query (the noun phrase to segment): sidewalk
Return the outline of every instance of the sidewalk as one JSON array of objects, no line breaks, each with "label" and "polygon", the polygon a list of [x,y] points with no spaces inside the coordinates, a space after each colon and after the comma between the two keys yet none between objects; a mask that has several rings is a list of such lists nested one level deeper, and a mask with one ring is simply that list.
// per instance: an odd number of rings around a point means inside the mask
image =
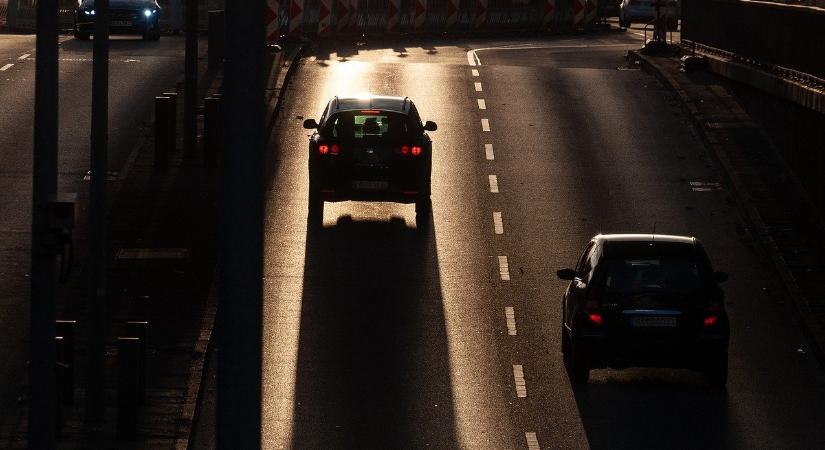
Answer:
[{"label": "sidewalk", "polygon": [[[214,322],[217,301],[214,287],[217,251],[218,168],[204,168],[202,152],[188,159],[182,155],[183,109],[182,82],[175,87],[170,86],[168,91],[178,91],[177,108],[178,149],[169,157],[169,166],[162,168],[153,167],[154,140],[151,130],[146,133],[118,178],[109,183],[110,206],[109,238],[110,248],[105,388],[106,404],[105,423],[88,424],[83,421],[86,354],[85,276],[80,270],[61,290],[58,319],[78,320],[74,404],[61,407],[59,448],[188,448],[203,372],[204,362]],[[131,442],[117,441],[116,436],[117,353],[116,338],[124,334],[126,321],[149,322],[148,340],[146,404],[138,410],[137,440]],[[12,429],[0,436],[0,448],[26,448],[26,406],[24,397],[20,406],[2,413],[18,416]],[[199,41],[199,100],[221,90],[222,74],[206,68],[206,40]],[[299,46],[289,46],[272,60],[271,82],[285,82],[280,70],[300,50]],[[77,262],[81,262],[87,243],[78,238],[74,244],[78,250]],[[202,131],[203,117],[199,116],[199,126]],[[280,94],[279,86],[270,89]]]},{"label": "sidewalk", "polygon": [[650,56],[630,51],[629,59],[640,63],[642,69],[655,75],[676,94],[705,144],[718,161],[725,174],[727,182],[749,224],[751,237],[758,242],[766,258],[779,274],[798,313],[800,324],[811,342],[813,351],[821,363],[825,363],[825,246],[819,237],[824,231],[820,218],[822,213],[816,210],[799,182],[771,142],[771,137],[749,115],[740,105],[731,92],[729,81],[705,71],[686,73],[680,71],[679,57]]}]

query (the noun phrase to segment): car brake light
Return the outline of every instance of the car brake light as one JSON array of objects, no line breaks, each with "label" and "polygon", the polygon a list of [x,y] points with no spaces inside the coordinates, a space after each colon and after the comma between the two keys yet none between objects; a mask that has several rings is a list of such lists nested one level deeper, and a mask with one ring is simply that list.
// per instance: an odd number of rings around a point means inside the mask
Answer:
[{"label": "car brake light", "polygon": [[339,155],[340,151],[340,148],[338,144],[332,144],[330,150],[331,154],[334,155]]},{"label": "car brake light", "polygon": [[709,327],[715,325],[718,321],[718,316],[714,315],[709,315],[704,318],[703,323],[704,327]]},{"label": "car brake light", "polygon": [[411,154],[414,156],[420,156],[422,152],[422,147],[417,146],[413,146],[411,150]]},{"label": "car brake light", "polygon": [[375,115],[380,113],[380,110],[361,110],[360,112],[363,114],[371,115]]},{"label": "car brake light", "polygon": [[320,154],[324,154],[324,155],[328,154],[330,150],[329,146],[325,144],[322,144],[318,146],[318,150]]},{"label": "car brake light", "polygon": [[402,155],[408,155],[410,152],[410,147],[406,145],[403,145],[400,150]]},{"label": "car brake light", "polygon": [[719,322],[720,318],[720,314],[721,309],[717,306],[711,306],[707,308],[705,316],[703,320],[703,327],[710,327],[715,325]]},{"label": "car brake light", "polygon": [[602,315],[598,312],[588,312],[587,316],[591,323],[601,326],[603,323],[603,319]]}]

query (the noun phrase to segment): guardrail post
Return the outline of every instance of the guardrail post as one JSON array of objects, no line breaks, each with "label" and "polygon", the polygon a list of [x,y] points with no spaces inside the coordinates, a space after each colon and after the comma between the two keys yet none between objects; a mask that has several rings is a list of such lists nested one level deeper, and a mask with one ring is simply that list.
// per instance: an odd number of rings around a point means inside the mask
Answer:
[{"label": "guardrail post", "polygon": [[155,99],[155,136],[154,165],[157,167],[164,167],[168,164],[169,146],[171,132],[170,125],[173,119],[171,116],[173,103],[171,98],[167,96],[157,96]]},{"label": "guardrail post", "polygon": [[139,350],[138,371],[138,398],[139,404],[146,405],[147,352],[148,350],[148,334],[149,324],[145,321],[128,321],[126,324],[126,333],[128,337],[137,337],[139,340],[138,352]]},{"label": "guardrail post", "polygon": [[225,15],[223,10],[214,10],[208,12],[208,69],[219,68],[222,65],[224,57],[225,29]]},{"label": "guardrail post", "polygon": [[221,101],[220,97],[212,97],[204,99],[204,164],[208,167],[215,167],[217,156],[221,145],[222,135]]},{"label": "guardrail post", "polygon": [[55,324],[56,330],[56,337],[62,338],[57,347],[57,362],[66,365],[62,371],[58,371],[60,378],[58,392],[61,400],[64,405],[74,405],[75,369],[75,350],[76,320],[57,320]]},{"label": "guardrail post", "polygon": [[118,337],[118,369],[117,392],[117,440],[135,440],[137,433],[137,409],[139,401],[138,394],[139,379],[138,375],[139,365],[140,339],[136,337]]}]

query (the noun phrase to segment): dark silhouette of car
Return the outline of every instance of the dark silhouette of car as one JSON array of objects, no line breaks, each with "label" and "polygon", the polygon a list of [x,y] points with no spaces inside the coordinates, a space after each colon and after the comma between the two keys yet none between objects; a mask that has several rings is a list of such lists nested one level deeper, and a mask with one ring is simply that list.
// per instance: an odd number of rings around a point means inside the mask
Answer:
[{"label": "dark silhouette of car", "polygon": [[426,131],[436,131],[437,125],[429,120],[423,124],[414,103],[408,97],[370,96],[340,98],[336,96],[329,101],[319,121],[308,119],[304,121],[304,128],[315,130],[309,140],[309,188],[308,221],[310,227],[322,226],[324,203],[351,200],[415,203],[416,229],[425,229],[430,219],[431,197],[432,142]]},{"label": "dark silhouette of car", "polygon": [[[109,4],[110,28],[110,34],[140,34],[144,40],[160,40],[159,16],[162,10],[156,0],[110,0]],[[75,38],[87,41],[94,32],[94,24],[96,13],[94,0],[80,0],[75,8],[73,32]]]},{"label": "dark silhouette of car", "polygon": [[729,322],[724,304],[724,295],[718,284],[727,279],[727,274],[714,271],[701,243],[692,237],[645,234],[596,235],[585,249],[575,269],[562,269],[557,272],[558,278],[571,281],[563,297],[562,320],[562,351],[569,378],[574,385],[587,384],[591,368],[656,367],[687,368],[704,372],[711,386],[723,386],[727,383],[728,363]]}]

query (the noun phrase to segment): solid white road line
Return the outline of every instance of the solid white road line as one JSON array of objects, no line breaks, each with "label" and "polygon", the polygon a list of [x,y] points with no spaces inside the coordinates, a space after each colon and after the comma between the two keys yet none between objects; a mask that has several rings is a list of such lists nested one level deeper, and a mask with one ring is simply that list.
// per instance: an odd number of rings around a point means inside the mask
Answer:
[{"label": "solid white road line", "polygon": [[20,60],[24,60],[31,56],[31,54],[30,53],[26,53],[22,55],[17,59]]},{"label": "solid white road line", "polygon": [[490,192],[493,193],[499,193],[499,189],[497,177],[496,175],[489,175],[488,177],[490,188]]},{"label": "solid white road line", "polygon": [[525,435],[527,441],[528,449],[529,450],[540,450],[539,442],[538,441],[535,432],[526,432]]},{"label": "solid white road line", "polygon": [[10,63],[5,65],[1,67],[0,66],[0,71],[5,71],[14,66],[14,64]]},{"label": "solid white road line", "polygon": [[486,110],[486,103],[484,99],[477,99],[478,103],[478,108],[481,110]]},{"label": "solid white road line", "polygon": [[494,228],[495,234],[499,234],[499,235],[504,233],[504,229],[503,225],[502,214],[501,212],[493,212],[493,218]]},{"label": "solid white road line", "polygon": [[508,264],[507,256],[498,256],[500,277],[504,281],[509,281],[510,279],[509,265]]},{"label": "solid white road line", "polygon": [[526,382],[524,378],[523,365],[513,365],[513,373],[515,384],[517,397],[522,398],[526,398],[527,396]]},{"label": "solid white road line", "polygon": [[505,307],[505,313],[506,323],[508,331],[508,335],[513,336],[517,336],[517,330],[516,325],[514,307]]},{"label": "solid white road line", "polygon": [[474,83],[475,91],[480,92],[482,91],[482,83],[480,82],[476,82]]},{"label": "solid white road line", "polygon": [[482,64],[481,63],[478,57],[475,52],[475,50],[471,50],[467,52],[468,65],[473,66],[479,66]]},{"label": "solid white road line", "polygon": [[485,132],[489,132],[490,131],[490,127],[489,120],[485,118],[486,119],[481,119],[482,130]]},{"label": "solid white road line", "polygon": [[476,69],[472,69],[471,72],[473,77],[478,77],[479,75],[479,71]]},{"label": "solid white road line", "polygon": [[491,144],[485,144],[485,148],[486,158],[488,160],[494,160],[494,156],[493,145]]}]

